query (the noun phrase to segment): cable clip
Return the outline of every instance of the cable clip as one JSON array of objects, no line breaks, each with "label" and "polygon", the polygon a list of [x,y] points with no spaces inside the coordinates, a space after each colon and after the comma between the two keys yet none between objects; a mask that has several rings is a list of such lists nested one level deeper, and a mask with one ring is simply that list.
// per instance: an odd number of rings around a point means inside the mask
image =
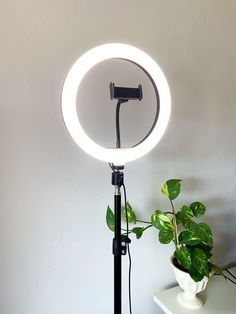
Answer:
[{"label": "cable clip", "polygon": [[127,251],[127,245],[132,242],[131,241],[128,237],[127,235],[121,235],[121,240],[113,239],[113,255],[117,256],[126,255]]}]

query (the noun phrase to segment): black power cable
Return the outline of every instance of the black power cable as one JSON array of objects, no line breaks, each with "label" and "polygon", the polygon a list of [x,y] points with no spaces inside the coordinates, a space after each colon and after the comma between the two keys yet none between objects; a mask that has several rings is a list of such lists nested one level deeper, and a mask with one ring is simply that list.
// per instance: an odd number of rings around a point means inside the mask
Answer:
[{"label": "black power cable", "polygon": [[[236,276],[230,272],[226,267],[225,270],[229,275],[231,275],[232,278],[236,279]],[[236,282],[227,276],[225,274],[225,278],[231,282],[236,285]]]},{"label": "black power cable", "polygon": [[236,278],[236,276],[226,268],[225,267],[225,271],[229,273],[235,280]]},{"label": "black power cable", "polygon": [[[224,274],[224,278],[228,280],[235,285],[236,285],[236,282]],[[229,274],[235,279],[236,279],[236,276],[230,272],[226,267],[224,270],[225,271]],[[220,273],[216,273],[212,275],[218,276],[222,276],[221,275]]]},{"label": "black power cable", "polygon": [[[129,310],[130,314],[132,314],[132,305],[131,288],[131,277],[132,263],[131,254],[130,252],[129,243],[127,243],[127,248],[129,260],[129,270],[128,281],[129,299]],[[124,197],[125,206],[126,216],[126,228],[127,238],[129,234],[129,224],[128,219],[127,202],[127,198],[125,185],[123,183]]]},{"label": "black power cable", "polygon": [[235,282],[227,276],[224,277],[231,282],[236,285],[236,282]]}]

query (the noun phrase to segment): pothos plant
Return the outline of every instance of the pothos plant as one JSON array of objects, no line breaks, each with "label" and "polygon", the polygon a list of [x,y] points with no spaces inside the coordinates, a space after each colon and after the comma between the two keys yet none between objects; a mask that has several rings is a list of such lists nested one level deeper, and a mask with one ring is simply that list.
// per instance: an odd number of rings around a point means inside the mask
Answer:
[{"label": "pothos plant", "polygon": [[[157,210],[151,215],[150,220],[145,220],[137,218],[136,214],[130,203],[127,202],[126,207],[122,208],[122,217],[135,227],[129,228],[128,233],[132,233],[135,234],[137,239],[141,238],[144,232],[150,228],[157,228],[159,243],[166,244],[172,243],[174,246],[174,262],[176,266],[189,273],[189,274],[195,282],[202,280],[204,276],[209,277],[210,274],[216,273],[224,276],[220,267],[210,262],[213,246],[213,238],[211,229],[209,225],[203,222],[198,222],[198,219],[204,215],[206,209],[203,203],[196,201],[190,204],[183,205],[179,208],[176,208],[173,201],[179,196],[181,189],[181,180],[177,179],[172,179],[165,182],[161,188],[161,193],[169,200],[170,210],[166,211],[161,210]],[[110,230],[114,231],[114,213],[108,205],[106,215],[106,222]],[[126,233],[126,228],[122,230]]]}]

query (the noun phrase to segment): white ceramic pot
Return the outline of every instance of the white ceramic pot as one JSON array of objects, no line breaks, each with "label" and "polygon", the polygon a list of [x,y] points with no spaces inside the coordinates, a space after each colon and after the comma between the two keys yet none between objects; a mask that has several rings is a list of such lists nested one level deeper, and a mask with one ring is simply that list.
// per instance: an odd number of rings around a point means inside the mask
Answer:
[{"label": "white ceramic pot", "polygon": [[192,309],[197,309],[201,307],[203,303],[202,299],[197,294],[205,289],[208,281],[208,277],[204,277],[201,281],[197,282],[194,281],[188,273],[176,267],[173,262],[174,257],[171,257],[171,264],[175,274],[176,280],[179,285],[183,290],[184,291],[179,292],[177,296],[177,299],[179,303],[185,307]]}]

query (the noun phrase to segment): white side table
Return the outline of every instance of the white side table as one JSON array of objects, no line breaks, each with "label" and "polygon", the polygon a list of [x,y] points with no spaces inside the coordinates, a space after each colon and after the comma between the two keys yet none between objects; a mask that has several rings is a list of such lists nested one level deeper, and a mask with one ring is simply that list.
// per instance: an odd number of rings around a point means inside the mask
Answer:
[{"label": "white side table", "polygon": [[[202,298],[204,303],[200,309],[195,310],[191,310],[186,308],[179,304],[176,297],[178,292],[182,290],[179,286],[162,291],[154,294],[154,301],[163,309],[165,313],[170,314],[227,314],[236,314],[236,285],[235,285],[229,281],[225,282],[223,278],[219,276],[213,276],[209,281],[205,291],[200,294]],[[234,267],[229,270],[236,276],[236,267]],[[231,278],[228,273],[226,275]]]}]

